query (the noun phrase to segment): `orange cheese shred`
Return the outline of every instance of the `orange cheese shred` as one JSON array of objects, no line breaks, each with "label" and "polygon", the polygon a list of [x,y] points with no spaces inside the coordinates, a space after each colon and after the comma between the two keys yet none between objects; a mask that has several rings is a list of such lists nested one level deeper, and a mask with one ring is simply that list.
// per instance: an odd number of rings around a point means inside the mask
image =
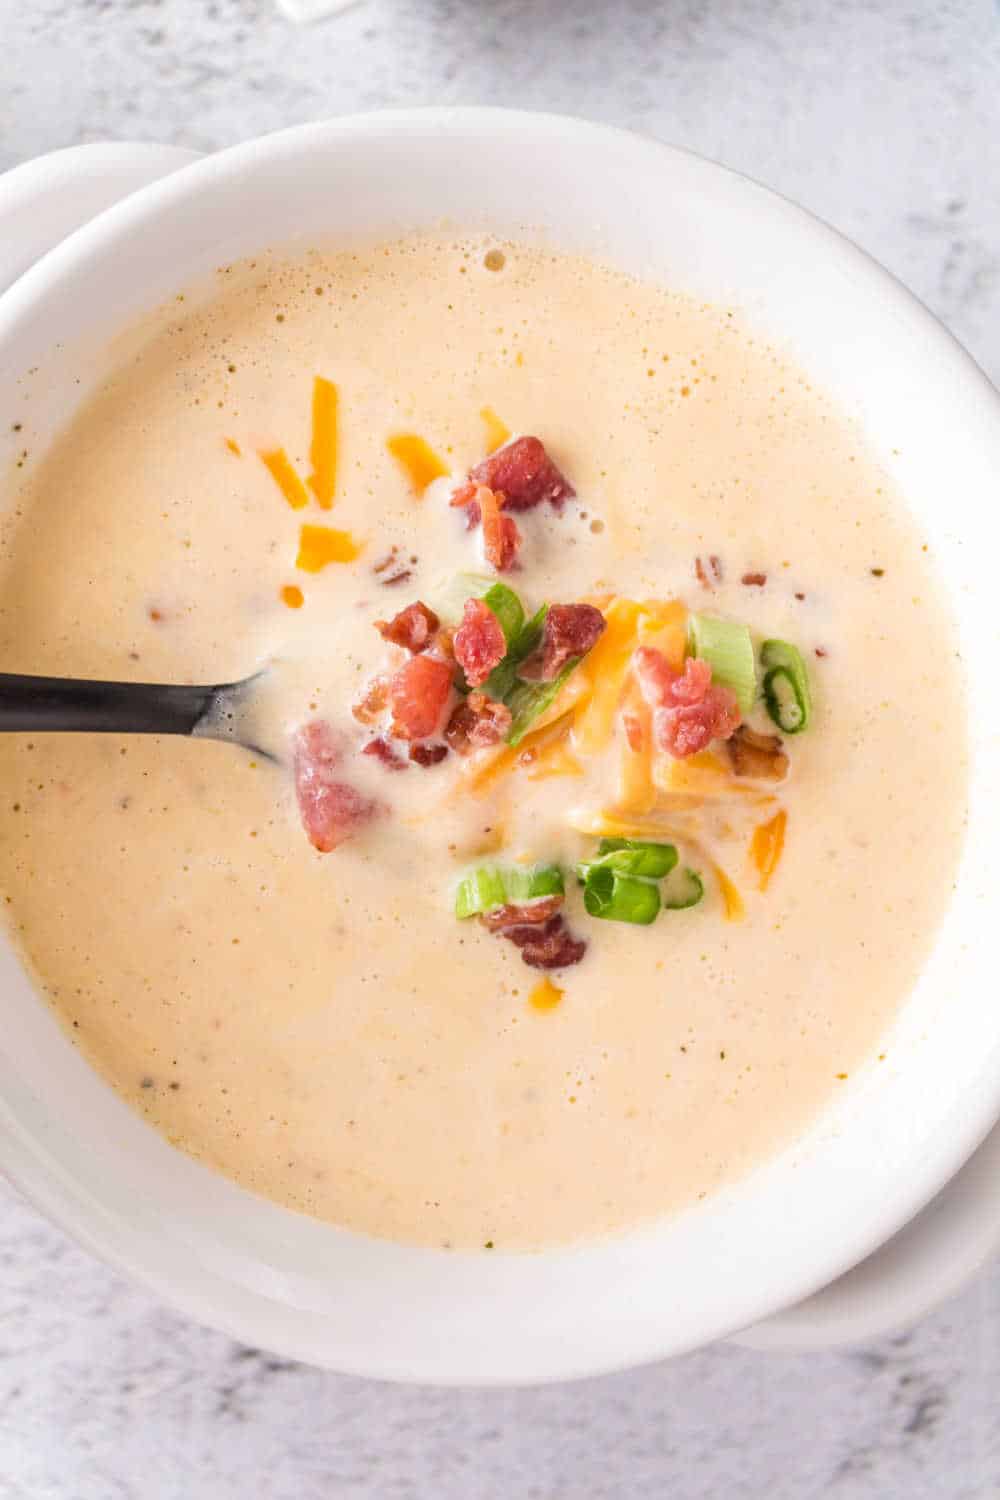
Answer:
[{"label": "orange cheese shred", "polygon": [[301,528],[299,550],[295,565],[305,572],[318,573],[330,563],[349,563],[359,556],[363,548],[350,533],[325,526],[304,524]]},{"label": "orange cheese shred", "polygon": [[283,603],[288,607],[292,609],[297,609],[301,608],[304,602],[304,596],[302,590],[296,585],[284,585],[280,591],[280,596]]},{"label": "orange cheese shred", "polygon": [[283,447],[259,452],[259,456],[273,477],[287,502],[294,509],[306,508],[309,500],[308,492],[291,463]]},{"label": "orange cheese shred", "polygon": [[588,691],[581,699],[576,711],[573,730],[573,746],[586,756],[602,750],[610,741],[614,728],[614,717],[618,708],[625,677],[636,643],[637,629],[642,607],[634,601],[616,597],[605,610],[606,630],[575,672],[587,686]]},{"label": "orange cheese shred", "polygon": [[485,406],[479,411],[486,430],[486,452],[489,456],[506,444],[512,436],[511,432],[491,407]]},{"label": "orange cheese shred", "polygon": [[312,406],[312,437],[310,451],[312,470],[307,482],[322,509],[332,508],[336,487],[338,432],[338,391],[336,385],[321,375],[314,378]]},{"label": "orange cheese shred", "polygon": [[742,920],[745,915],[745,906],[739,891],[722,868],[713,862],[713,869],[723,898],[726,919],[733,922]]},{"label": "orange cheese shred", "polygon": [[387,440],[387,449],[403,470],[407,477],[416,496],[420,499],[429,485],[436,479],[449,474],[449,469],[423,438],[413,434],[397,434]]},{"label": "orange cheese shred", "polygon": [[750,854],[759,876],[759,888],[762,892],[766,890],[781,858],[784,846],[787,823],[787,812],[782,808],[767,822],[761,824],[754,830],[750,845]]},{"label": "orange cheese shred", "polygon": [[242,451],[238,443],[234,439],[227,437],[225,440],[225,445],[228,451],[235,456],[242,457]]},{"label": "orange cheese shred", "polygon": [[534,1009],[541,1012],[546,1012],[555,1008],[563,998],[564,991],[546,977],[533,988],[528,999],[529,1005]]}]

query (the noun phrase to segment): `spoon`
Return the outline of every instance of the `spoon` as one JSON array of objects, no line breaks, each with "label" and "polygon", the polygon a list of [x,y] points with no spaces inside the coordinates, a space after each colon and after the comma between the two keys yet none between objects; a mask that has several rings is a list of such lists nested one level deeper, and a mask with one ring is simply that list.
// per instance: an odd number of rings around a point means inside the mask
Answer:
[{"label": "spoon", "polygon": [[0,673],[0,731],[65,732],[177,735],[213,739],[236,744],[276,763],[278,757],[252,739],[252,721],[246,711],[254,687],[266,673],[260,671],[235,683],[210,686],[170,685],[78,679]]}]

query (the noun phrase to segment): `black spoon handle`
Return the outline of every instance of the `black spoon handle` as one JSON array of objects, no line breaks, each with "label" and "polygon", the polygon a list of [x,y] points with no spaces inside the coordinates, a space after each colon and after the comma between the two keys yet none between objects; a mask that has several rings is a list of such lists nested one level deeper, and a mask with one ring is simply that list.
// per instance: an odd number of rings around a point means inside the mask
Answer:
[{"label": "black spoon handle", "polygon": [[218,691],[215,687],[96,681],[0,673],[0,731],[88,731],[92,732],[190,735],[207,711]]}]

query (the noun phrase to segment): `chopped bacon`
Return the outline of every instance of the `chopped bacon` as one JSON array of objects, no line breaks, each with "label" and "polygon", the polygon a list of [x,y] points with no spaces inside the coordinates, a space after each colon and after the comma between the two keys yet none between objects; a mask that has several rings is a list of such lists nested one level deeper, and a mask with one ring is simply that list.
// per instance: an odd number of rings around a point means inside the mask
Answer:
[{"label": "chopped bacon", "polygon": [[384,577],[380,580],[383,586],[390,587],[407,582],[412,576],[412,570],[407,568],[388,576]]},{"label": "chopped bacon", "polygon": [[467,527],[470,531],[478,524],[481,518],[481,510],[477,497],[478,485],[467,481],[454,492],[450,501],[451,507],[464,507]]},{"label": "chopped bacon", "polygon": [[371,725],[377,722],[388,704],[389,682],[385,676],[377,676],[371,681],[362,699],[352,707],[352,714],[357,721],[366,725]]},{"label": "chopped bacon", "polygon": [[606,627],[606,621],[600,610],[589,604],[551,605],[546,614],[541,642],[538,647],[518,668],[518,675],[526,681],[553,682],[568,660],[584,655],[594,646]]},{"label": "chopped bacon", "polygon": [[719,556],[713,554],[706,557],[696,556],[694,565],[696,578],[703,588],[710,589],[714,588],[715,584],[722,582],[724,574],[721,560]]},{"label": "chopped bacon", "polygon": [[429,768],[438,764],[446,758],[449,752],[448,745],[441,743],[427,744],[419,743],[410,745],[409,754],[409,759],[424,768]]},{"label": "chopped bacon", "polygon": [[[405,560],[399,557],[399,548],[394,544],[388,553],[383,556],[372,568],[373,573],[379,577],[379,582],[384,586],[391,587],[399,584],[407,580],[412,576],[410,568],[405,565]],[[415,563],[417,559],[411,556],[410,562]]]},{"label": "chopped bacon", "polygon": [[381,736],[377,736],[367,743],[363,748],[361,753],[379,760],[386,768],[395,771],[408,770],[407,762],[400,757],[387,739]]},{"label": "chopped bacon", "polygon": [[469,478],[473,483],[503,492],[506,497],[506,508],[512,511],[529,510],[546,500],[557,510],[561,510],[566,499],[574,497],[575,491],[548,455],[542,442],[535,436],[523,436],[497,450],[470,471]]},{"label": "chopped bacon", "polygon": [[480,485],[475,503],[478,507],[482,520],[484,553],[487,560],[499,572],[506,571],[512,566],[522,539],[518,528],[512,517],[502,514],[501,509],[506,500],[502,492],[495,492]]},{"label": "chopped bacon", "polygon": [[741,581],[744,586],[764,587],[767,582],[767,574],[763,572],[747,572],[742,576]]},{"label": "chopped bacon", "polygon": [[426,654],[410,657],[392,677],[389,686],[389,703],[392,714],[392,733],[396,737],[408,740],[421,740],[433,735],[438,729],[452,690],[453,669],[450,663]]},{"label": "chopped bacon", "polygon": [[517,929],[536,926],[546,923],[561,909],[565,897],[559,893],[554,893],[523,904],[510,904],[499,907],[482,914],[481,921],[491,931],[507,934],[508,929]]},{"label": "chopped bacon", "polygon": [[703,751],[714,739],[729,739],[740,723],[741,715],[734,695],[727,687],[711,684],[711,665],[698,658],[687,658],[683,675],[675,673],[662,653],[650,647],[639,647],[632,658],[641,690],[647,702],[654,710],[653,731],[659,746],[677,759]]},{"label": "chopped bacon", "polygon": [[566,925],[560,909],[564,898],[558,893],[525,904],[505,906],[482,915],[481,920],[488,929],[507,939],[520,949],[522,959],[528,966],[545,969],[561,968],[580,962],[586,949],[586,943],[573,937]]},{"label": "chopped bacon", "polygon": [[478,692],[473,692],[454,709],[445,731],[445,739],[457,754],[466,754],[475,749],[488,747],[499,743],[506,738],[512,723],[511,710],[503,703]]},{"label": "chopped bacon", "polygon": [[471,687],[481,686],[506,654],[507,646],[503,630],[496,615],[480,598],[470,598],[465,602],[462,621],[453,638],[454,656]]},{"label": "chopped bacon", "polygon": [[781,738],[775,734],[760,734],[743,724],[730,738],[726,747],[735,776],[776,781],[783,780],[787,774],[789,765],[788,755],[783,751]]},{"label": "chopped bacon", "polygon": [[325,721],[313,721],[298,729],[293,741],[293,769],[298,805],[303,826],[313,846],[322,853],[330,852],[372,818],[377,810],[377,804],[339,777],[338,771],[343,755],[342,746]]},{"label": "chopped bacon", "polygon": [[427,649],[440,625],[439,619],[435,612],[422,602],[417,601],[396,614],[391,621],[375,621],[375,627],[386,641],[404,648],[413,653],[418,653]]}]

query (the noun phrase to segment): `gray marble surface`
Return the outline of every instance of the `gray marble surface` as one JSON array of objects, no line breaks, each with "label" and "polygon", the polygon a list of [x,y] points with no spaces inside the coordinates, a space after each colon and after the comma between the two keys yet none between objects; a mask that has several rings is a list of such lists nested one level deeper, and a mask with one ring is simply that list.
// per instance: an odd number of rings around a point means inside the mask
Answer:
[{"label": "gray marble surface", "polygon": [[[796,198],[865,245],[939,314],[1000,382],[1000,10],[989,0],[841,0],[840,4],[754,0],[366,0],[326,24],[297,31],[263,0],[0,0],[0,170],[54,146],[110,138],[156,139],[209,149],[287,124],[384,104],[489,102],[577,113],[636,127],[725,161]],[[574,1386],[505,1393],[460,1393],[379,1386],[282,1363],[183,1322],[67,1242],[7,1190],[0,1189],[0,1500],[340,1500],[440,1496],[444,1500],[653,1500],[807,1500],[827,1492],[841,1500],[984,1500],[1000,1495],[1000,1267],[914,1330],[867,1349],[819,1356],[765,1356],[721,1346],[660,1367]]]}]

